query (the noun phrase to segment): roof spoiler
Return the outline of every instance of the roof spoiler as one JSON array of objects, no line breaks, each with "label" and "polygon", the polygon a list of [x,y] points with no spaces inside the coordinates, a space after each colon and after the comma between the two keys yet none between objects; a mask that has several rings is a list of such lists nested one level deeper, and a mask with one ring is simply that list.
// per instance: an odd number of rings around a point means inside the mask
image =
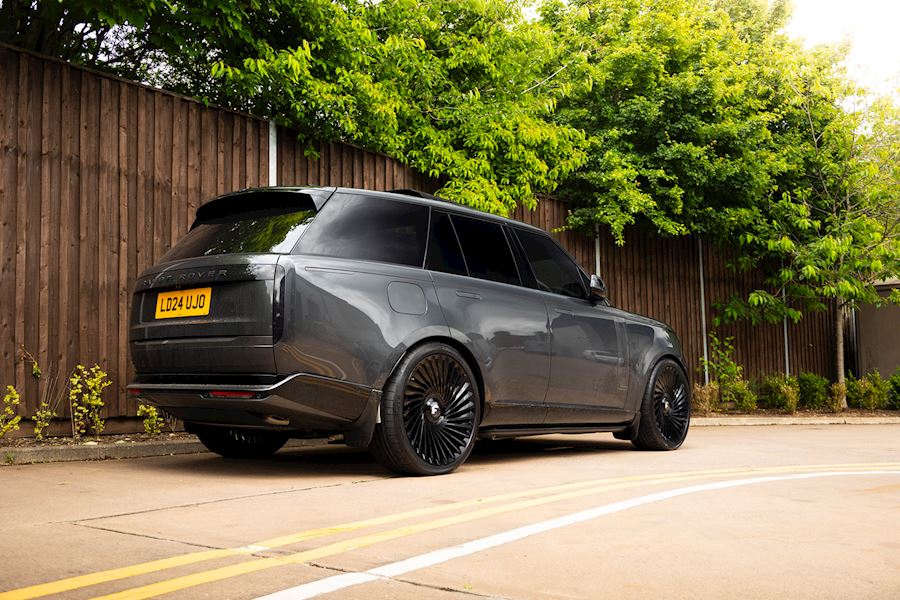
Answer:
[{"label": "roof spoiler", "polygon": [[238,216],[243,219],[292,213],[301,210],[319,210],[335,188],[314,188],[310,189],[292,188],[257,188],[230,193],[211,200],[198,208],[191,230],[201,224],[231,222]]}]

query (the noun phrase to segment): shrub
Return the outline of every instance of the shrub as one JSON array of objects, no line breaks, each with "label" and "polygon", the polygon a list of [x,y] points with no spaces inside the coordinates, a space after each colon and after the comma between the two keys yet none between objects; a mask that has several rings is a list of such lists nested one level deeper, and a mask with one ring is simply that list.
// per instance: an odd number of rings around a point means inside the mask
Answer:
[{"label": "shrub", "polygon": [[160,434],[165,423],[164,419],[160,415],[158,409],[154,406],[141,403],[138,407],[136,416],[143,417],[143,424],[145,433],[149,436],[154,437]]},{"label": "shrub", "polygon": [[750,387],[749,383],[742,379],[735,381],[727,386],[721,386],[721,399],[723,403],[733,403],[737,410],[743,412],[753,412],[757,407],[757,396]]},{"label": "shrub", "polygon": [[870,410],[884,409],[888,403],[888,396],[890,389],[890,383],[882,378],[879,372],[876,370],[859,379],[854,378],[851,374],[847,379],[847,402],[849,407]]},{"label": "shrub", "polygon": [[837,413],[843,411],[843,404],[847,396],[847,385],[840,383],[834,383],[830,386],[827,409],[828,407],[832,412]]},{"label": "shrub", "polygon": [[95,436],[99,436],[105,427],[105,420],[100,416],[104,405],[102,398],[103,390],[112,383],[107,379],[107,375],[97,364],[88,369],[82,365],[77,365],[70,379],[69,397],[73,426],[73,437],[77,438],[87,433],[89,427]]},{"label": "shrub", "polygon": [[799,406],[815,410],[828,407],[829,403],[829,383],[827,379],[816,374],[812,373],[800,373],[797,378],[799,386]]},{"label": "shrub", "polygon": [[695,384],[693,388],[692,399],[692,411],[698,414],[708,414],[716,410],[719,404],[719,385],[714,381],[704,385]]},{"label": "shrub", "polygon": [[796,378],[779,374],[766,377],[763,384],[763,399],[768,407],[786,412],[790,414],[795,413],[799,402],[800,390],[799,384]]},{"label": "shrub", "polygon": [[709,333],[709,341],[709,359],[701,358],[701,362],[717,380],[719,387],[719,395],[721,403],[733,403],[737,410],[748,412],[755,410],[757,403],[756,394],[751,390],[748,382],[743,379],[743,368],[732,359],[734,350],[733,337],[728,337],[721,341],[714,333]]},{"label": "shrub", "polygon": [[0,410],[0,438],[4,437],[9,431],[18,430],[21,417],[16,414],[16,410],[20,402],[20,396],[17,390],[12,386],[8,385],[6,394],[2,397],[2,410]]},{"label": "shrub", "polygon": [[889,380],[889,386],[890,388],[887,408],[893,410],[900,410],[900,368],[898,368]]}]

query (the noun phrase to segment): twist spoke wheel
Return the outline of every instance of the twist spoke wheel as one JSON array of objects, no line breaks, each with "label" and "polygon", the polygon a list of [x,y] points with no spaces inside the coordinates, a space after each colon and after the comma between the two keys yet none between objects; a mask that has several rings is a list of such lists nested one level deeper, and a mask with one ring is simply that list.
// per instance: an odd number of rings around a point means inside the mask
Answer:
[{"label": "twist spoke wheel", "polygon": [[401,473],[425,475],[448,473],[465,461],[472,449],[480,416],[480,398],[471,369],[455,349],[443,344],[427,344],[416,349],[402,361],[385,391],[382,403],[382,422],[376,429],[372,447],[378,459],[390,469]]},{"label": "twist spoke wheel", "polygon": [[691,410],[689,389],[687,379],[680,365],[669,359],[664,359],[657,364],[652,373],[643,399],[641,421],[637,437],[632,441],[638,448],[656,450],[672,450],[681,446],[687,434],[689,427]]}]

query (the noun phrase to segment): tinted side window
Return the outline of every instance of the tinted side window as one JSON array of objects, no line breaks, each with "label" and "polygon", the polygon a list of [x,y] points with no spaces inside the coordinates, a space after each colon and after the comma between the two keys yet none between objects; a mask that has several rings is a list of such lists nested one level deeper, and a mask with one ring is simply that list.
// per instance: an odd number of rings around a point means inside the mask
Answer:
[{"label": "tinted side window", "polygon": [[428,252],[426,264],[426,269],[449,273],[467,275],[467,270],[455,231],[448,214],[437,211],[432,211],[431,233],[429,237]]},{"label": "tinted side window", "polygon": [[370,196],[341,194],[333,196],[325,205],[317,218],[301,238],[294,250],[298,253],[377,261],[421,267],[423,263],[428,223],[428,207]]},{"label": "tinted side window", "polygon": [[574,263],[554,241],[547,236],[518,230],[517,235],[527,256],[536,279],[539,289],[562,295],[579,298],[584,298],[585,294],[580,271]]},{"label": "tinted side window", "polygon": [[483,279],[518,285],[520,281],[510,249],[501,226],[495,223],[453,215],[452,220],[461,244],[470,276]]}]

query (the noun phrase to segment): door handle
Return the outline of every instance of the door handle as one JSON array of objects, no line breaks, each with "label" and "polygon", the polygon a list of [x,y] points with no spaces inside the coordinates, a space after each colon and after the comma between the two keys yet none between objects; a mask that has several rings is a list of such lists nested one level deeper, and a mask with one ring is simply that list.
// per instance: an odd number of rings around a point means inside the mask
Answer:
[{"label": "door handle", "polygon": [[483,297],[479,294],[462,290],[456,290],[456,295],[460,297],[467,298],[475,300],[479,300]]},{"label": "door handle", "polygon": [[565,309],[555,308],[555,311],[559,314],[564,315],[573,316],[575,315],[574,311],[569,310]]}]

